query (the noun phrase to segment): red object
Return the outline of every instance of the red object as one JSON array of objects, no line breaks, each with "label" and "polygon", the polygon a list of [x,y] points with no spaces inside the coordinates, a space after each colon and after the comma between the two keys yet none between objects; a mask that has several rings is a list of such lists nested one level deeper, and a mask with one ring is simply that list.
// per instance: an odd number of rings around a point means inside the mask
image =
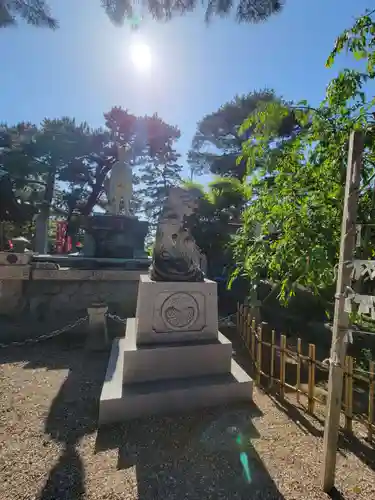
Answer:
[{"label": "red object", "polygon": [[13,244],[11,240],[8,240],[8,244],[9,250],[12,250],[13,248]]},{"label": "red object", "polygon": [[65,221],[57,221],[56,228],[56,252],[62,254],[60,253],[64,253],[65,250],[69,252],[71,251],[72,247],[71,237],[69,236],[68,235],[67,244],[67,248],[65,245],[66,236],[67,224]]}]

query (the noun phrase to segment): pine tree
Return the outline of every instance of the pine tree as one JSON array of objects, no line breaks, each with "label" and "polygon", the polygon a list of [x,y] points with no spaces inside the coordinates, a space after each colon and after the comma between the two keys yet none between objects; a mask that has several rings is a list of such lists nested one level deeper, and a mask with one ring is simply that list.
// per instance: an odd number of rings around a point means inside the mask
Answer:
[{"label": "pine tree", "polygon": [[44,0],[0,0],[0,28],[17,25],[17,19],[22,19],[28,24],[40,27],[47,27],[51,29],[56,29],[58,26],[58,22],[50,14],[50,9],[48,3]]},{"label": "pine tree", "polygon": [[[237,22],[255,23],[264,22],[271,16],[278,13],[283,9],[284,0],[239,0],[234,3],[230,0],[223,0],[219,2],[208,1],[203,3],[205,10],[205,19],[207,23],[215,17],[228,16],[233,13]],[[20,19],[31,25],[53,29],[59,28],[58,21],[51,16],[49,2],[45,0],[0,0],[0,28],[16,25]],[[101,4],[111,21],[116,25],[123,25],[127,20],[133,29],[137,29],[143,17],[143,13],[137,14],[137,6],[133,0],[101,0]],[[149,0],[144,7],[145,16],[147,11],[151,17],[159,21],[167,21],[175,17],[200,8],[200,3],[195,0],[185,3],[178,0],[167,2],[159,0]]]},{"label": "pine tree", "polygon": [[182,167],[179,163],[180,156],[170,144],[155,154],[152,158],[140,168],[140,180],[143,187],[137,191],[144,199],[143,208],[145,216],[150,221],[151,231],[155,226],[162,209],[169,188],[181,184],[181,177]]}]

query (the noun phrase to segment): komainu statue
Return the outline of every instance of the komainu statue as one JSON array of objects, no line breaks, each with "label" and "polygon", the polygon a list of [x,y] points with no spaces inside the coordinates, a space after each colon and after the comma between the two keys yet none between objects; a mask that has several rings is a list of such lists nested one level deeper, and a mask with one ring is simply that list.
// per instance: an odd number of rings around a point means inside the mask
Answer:
[{"label": "komainu statue", "polygon": [[204,280],[204,274],[201,268],[202,255],[196,244],[189,227],[189,218],[197,207],[197,203],[201,194],[199,190],[195,189],[185,189],[177,187],[170,188],[170,189],[161,214],[158,225],[153,252],[152,261],[149,273],[151,279],[155,281],[162,281],[199,282]]}]

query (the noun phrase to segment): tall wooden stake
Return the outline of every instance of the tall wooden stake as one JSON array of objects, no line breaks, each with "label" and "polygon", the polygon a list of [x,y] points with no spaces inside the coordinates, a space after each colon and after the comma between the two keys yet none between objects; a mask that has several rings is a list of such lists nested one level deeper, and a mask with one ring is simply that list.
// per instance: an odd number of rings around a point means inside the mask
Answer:
[{"label": "tall wooden stake", "polygon": [[339,264],[335,300],[335,304],[330,361],[327,408],[324,433],[323,480],[323,488],[325,492],[330,492],[334,486],[338,438],[342,398],[343,374],[346,351],[346,343],[345,338],[349,322],[349,315],[344,311],[346,286],[351,284],[351,268],[348,264],[352,262],[354,255],[356,232],[356,223],[361,172],[363,147],[363,136],[361,132],[355,131],[350,134],[345,193],[342,223]]}]

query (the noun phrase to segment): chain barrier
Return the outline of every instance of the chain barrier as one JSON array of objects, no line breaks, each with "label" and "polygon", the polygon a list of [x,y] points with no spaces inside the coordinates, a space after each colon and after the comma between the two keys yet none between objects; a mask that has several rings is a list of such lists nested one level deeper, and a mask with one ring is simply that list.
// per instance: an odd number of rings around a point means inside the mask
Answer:
[{"label": "chain barrier", "polygon": [[74,322],[67,325],[59,329],[57,329],[47,334],[45,334],[35,338],[31,338],[21,341],[17,341],[11,342],[7,344],[0,344],[0,348],[13,347],[18,346],[22,346],[28,344],[33,344],[55,337],[72,329],[85,322],[88,318],[88,316],[79,319]]},{"label": "chain barrier", "polygon": [[[122,324],[126,324],[126,317],[125,319],[115,314],[114,314],[107,312],[106,315],[108,318],[112,320]],[[219,318],[219,323],[223,324],[224,323],[228,323],[230,327],[231,322],[232,324],[232,320],[236,315],[236,313],[223,317],[221,318]]]},{"label": "chain barrier", "polygon": [[[3,348],[21,346],[29,344],[33,344],[56,337],[80,325],[88,320],[88,315],[77,320],[51,332],[40,336],[39,337],[26,339],[22,341],[16,341],[8,343],[0,343],[0,349]],[[114,321],[123,325],[126,324],[126,319],[122,318],[118,315],[107,312],[106,315],[108,318]],[[232,322],[232,318],[236,316],[236,314],[232,314],[218,320],[220,324],[226,323],[230,324]]]},{"label": "chain barrier", "polygon": [[225,317],[219,318],[219,326],[220,324],[223,326],[234,326],[235,322],[234,323],[233,318],[235,318],[237,314],[236,312]]},{"label": "chain barrier", "polygon": [[[114,314],[107,312],[106,315],[108,318],[112,320],[122,324],[126,324],[126,317],[125,319],[115,314]],[[219,323],[228,323],[230,327],[231,322],[232,324],[232,320],[236,315],[236,313],[232,314],[231,314],[225,317],[219,318]]]},{"label": "chain barrier", "polygon": [[118,315],[107,312],[106,315],[108,318],[114,321],[124,325],[125,323],[126,325],[126,319],[124,319],[119,316]]}]

